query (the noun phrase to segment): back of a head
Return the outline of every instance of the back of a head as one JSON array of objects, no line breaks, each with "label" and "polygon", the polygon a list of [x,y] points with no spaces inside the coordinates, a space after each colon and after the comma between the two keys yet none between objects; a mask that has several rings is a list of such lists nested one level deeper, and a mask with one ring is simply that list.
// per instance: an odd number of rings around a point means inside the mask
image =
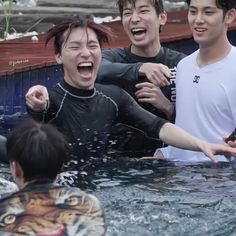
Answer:
[{"label": "back of a head", "polygon": [[32,120],[28,120],[17,127],[11,132],[7,140],[7,156],[10,162],[15,161],[19,163],[24,173],[24,181],[37,180],[42,180],[46,179],[50,180],[54,180],[61,169],[68,156],[68,144],[65,138],[53,125],[49,124],[38,123]]}]

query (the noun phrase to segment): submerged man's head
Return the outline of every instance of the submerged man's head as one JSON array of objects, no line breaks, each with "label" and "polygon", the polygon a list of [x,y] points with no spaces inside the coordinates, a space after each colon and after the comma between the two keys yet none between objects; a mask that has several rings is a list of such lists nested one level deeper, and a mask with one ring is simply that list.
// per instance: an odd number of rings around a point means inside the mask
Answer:
[{"label": "submerged man's head", "polygon": [[56,176],[60,171],[64,163],[67,161],[69,148],[66,138],[51,124],[38,123],[32,120],[28,120],[14,129],[10,134],[7,140],[6,146],[7,148],[7,156],[9,160],[13,176],[16,182],[21,189],[25,183],[33,181],[53,181],[56,177]]}]

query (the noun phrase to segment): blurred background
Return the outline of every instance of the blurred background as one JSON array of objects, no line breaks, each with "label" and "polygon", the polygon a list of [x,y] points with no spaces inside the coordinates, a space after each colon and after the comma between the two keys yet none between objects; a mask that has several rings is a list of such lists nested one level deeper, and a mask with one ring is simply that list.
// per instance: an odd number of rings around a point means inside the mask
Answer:
[{"label": "blurred background", "polygon": [[[35,25],[31,30],[34,30],[38,32],[45,32],[52,24],[57,22],[64,18],[78,14],[91,14],[95,17],[97,22],[105,22],[113,20],[119,19],[119,15],[118,10],[116,4],[116,0],[66,0],[68,1],[60,0],[0,0],[0,33],[0,38],[3,33],[5,23],[6,13],[7,10],[10,17],[10,24],[13,28],[12,31],[20,32],[24,32],[32,26],[38,21],[41,23]],[[168,11],[176,11],[184,9],[186,6],[184,1],[178,0],[164,0],[165,8]]]}]

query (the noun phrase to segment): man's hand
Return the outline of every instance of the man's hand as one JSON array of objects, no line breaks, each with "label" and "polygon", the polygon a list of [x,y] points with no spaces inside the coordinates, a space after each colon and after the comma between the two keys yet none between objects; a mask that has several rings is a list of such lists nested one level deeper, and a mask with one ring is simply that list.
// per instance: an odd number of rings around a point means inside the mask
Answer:
[{"label": "man's hand", "polygon": [[231,148],[233,147],[226,146],[222,144],[210,144],[206,142],[203,142],[203,145],[201,145],[201,149],[204,154],[214,162],[217,162],[215,155],[223,155],[227,157],[228,156],[232,156],[236,157],[236,148]]},{"label": "man's hand", "polygon": [[47,88],[43,86],[39,85],[37,85],[32,87],[28,90],[28,91],[25,96],[26,100],[26,103],[28,107],[35,111],[42,111],[46,109],[47,107],[49,98]]},{"label": "man's hand", "polygon": [[144,82],[136,85],[137,91],[135,94],[138,99],[139,102],[149,103],[151,104],[158,109],[162,110],[166,115],[169,119],[171,117],[174,109],[174,105],[165,97],[160,88],[153,84],[148,82]]},{"label": "man's hand", "polygon": [[151,160],[152,161],[157,160],[157,161],[161,160],[165,160],[165,159],[161,151],[159,150],[157,150],[153,156],[145,156],[139,159],[140,160]]},{"label": "man's hand", "polygon": [[235,141],[236,134],[234,129],[234,132],[230,134],[227,134],[223,136],[223,143],[224,145],[236,148],[236,139]]},{"label": "man's hand", "polygon": [[[216,157],[214,156],[217,155],[232,156],[236,157],[236,148],[234,148],[219,144],[211,144],[206,142],[202,142],[200,146],[201,151],[210,159],[215,163],[217,163],[218,162]],[[151,157],[143,157],[139,159],[141,160],[164,160],[164,157],[160,150]]]},{"label": "man's hand", "polygon": [[229,141],[227,142],[228,146],[235,148],[236,148],[236,141]]},{"label": "man's hand", "polygon": [[159,87],[169,85],[170,83],[168,78],[172,77],[171,76],[171,72],[170,69],[166,66],[162,64],[152,63],[144,63],[139,69],[139,75],[143,76],[143,75],[147,77],[147,79],[155,85]]}]

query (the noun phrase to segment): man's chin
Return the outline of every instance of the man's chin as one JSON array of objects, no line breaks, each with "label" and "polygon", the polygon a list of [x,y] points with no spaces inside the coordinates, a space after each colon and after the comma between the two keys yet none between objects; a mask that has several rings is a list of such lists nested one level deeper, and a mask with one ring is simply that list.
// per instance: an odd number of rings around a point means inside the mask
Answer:
[{"label": "man's chin", "polygon": [[94,81],[93,83],[83,83],[79,85],[79,87],[80,89],[89,90],[93,89],[95,84],[94,85]]}]

